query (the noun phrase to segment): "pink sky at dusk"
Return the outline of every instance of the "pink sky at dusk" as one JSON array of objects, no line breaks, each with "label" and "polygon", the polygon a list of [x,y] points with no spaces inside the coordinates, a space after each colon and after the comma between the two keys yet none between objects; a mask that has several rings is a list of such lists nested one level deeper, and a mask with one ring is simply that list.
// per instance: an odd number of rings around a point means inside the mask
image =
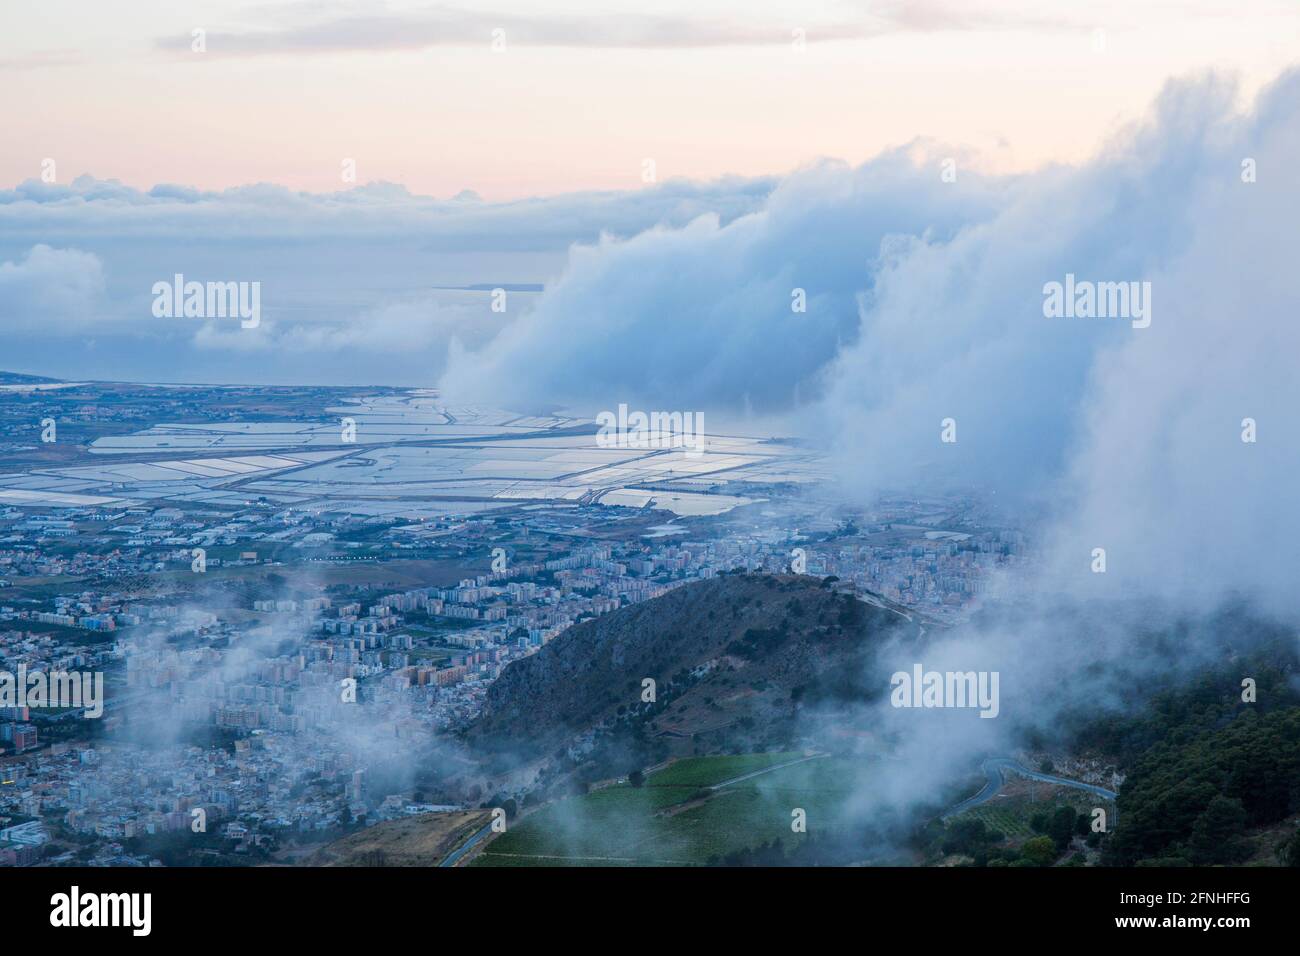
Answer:
[{"label": "pink sky at dusk", "polygon": [[[6,91],[5,144],[0,150],[0,185],[40,176],[42,159],[55,158],[60,183],[86,172],[141,187],[168,181],[212,189],[263,181],[316,192],[343,189],[342,160],[356,160],[356,182],[397,181],[418,193],[447,197],[468,188],[490,199],[642,186],[643,160],[654,159],[658,179],[780,174],[825,156],[856,162],[918,137],[975,149],[985,167],[1003,172],[1084,159],[1117,127],[1138,115],[1168,77],[1210,68],[1238,71],[1247,95],[1288,65],[1300,23],[1300,6],[1268,0],[1251,0],[1225,12],[1193,0],[1046,4],[971,3],[667,4],[647,18],[643,3],[600,4],[626,16],[594,13],[592,4],[527,5],[506,0],[489,11],[424,4],[201,3],[186,11],[152,0],[120,8],[67,0],[48,0],[40,6],[6,10],[0,38],[0,81]],[[206,52],[191,52],[192,30],[206,29]],[[493,51],[494,29],[504,30],[505,50]],[[796,50],[795,30],[803,30],[807,43]]]}]

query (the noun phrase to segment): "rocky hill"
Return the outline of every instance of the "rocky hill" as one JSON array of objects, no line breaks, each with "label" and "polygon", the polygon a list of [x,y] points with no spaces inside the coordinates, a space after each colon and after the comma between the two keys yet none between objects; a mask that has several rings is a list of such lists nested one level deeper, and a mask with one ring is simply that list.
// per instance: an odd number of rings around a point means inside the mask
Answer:
[{"label": "rocky hill", "polygon": [[686,585],[658,598],[576,625],[531,656],[511,664],[491,686],[480,716],[463,732],[467,743],[480,752],[511,752],[523,760],[546,754],[594,729],[632,718],[646,722],[648,734],[679,739],[706,736],[716,748],[773,741],[800,710],[826,700],[863,699],[883,693],[888,687],[868,673],[873,649],[886,636],[916,635],[917,626],[899,611],[860,600],[815,577],[737,574]]},{"label": "rocky hill", "polygon": [[38,384],[51,384],[60,382],[62,380],[41,376],[4,371],[0,371],[0,384],[15,384],[19,385]]}]

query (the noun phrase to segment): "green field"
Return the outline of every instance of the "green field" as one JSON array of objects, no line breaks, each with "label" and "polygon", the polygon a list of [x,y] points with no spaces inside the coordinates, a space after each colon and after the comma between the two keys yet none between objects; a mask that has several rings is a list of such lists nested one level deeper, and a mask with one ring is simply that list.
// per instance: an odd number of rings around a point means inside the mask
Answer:
[{"label": "green field", "polygon": [[1001,800],[997,799],[967,811],[961,815],[960,819],[980,819],[988,827],[1003,832],[1013,843],[1039,835],[1032,829],[1030,821],[1035,814],[1044,812],[1050,815],[1060,806],[1069,806],[1079,812],[1088,813],[1096,806],[1104,806],[1108,814],[1113,815],[1113,803],[1061,788],[1065,792],[1059,792],[1047,798],[1032,801],[1024,797],[1013,797]]},{"label": "green field", "polygon": [[492,841],[472,864],[482,866],[589,865],[693,865],[774,840],[786,845],[806,837],[791,830],[792,812],[797,807],[806,813],[808,832],[826,832],[841,828],[855,775],[871,771],[863,760],[821,757],[744,780],[713,791],[709,787],[756,770],[799,759],[797,752],[693,758],[682,760],[648,776],[642,788],[620,784],[547,805],[514,824],[509,831]]},{"label": "green field", "polygon": [[682,786],[699,787],[715,785],[729,779],[782,763],[798,759],[803,755],[795,752],[783,752],[688,758],[677,761],[664,768],[649,775],[646,780],[646,786]]}]

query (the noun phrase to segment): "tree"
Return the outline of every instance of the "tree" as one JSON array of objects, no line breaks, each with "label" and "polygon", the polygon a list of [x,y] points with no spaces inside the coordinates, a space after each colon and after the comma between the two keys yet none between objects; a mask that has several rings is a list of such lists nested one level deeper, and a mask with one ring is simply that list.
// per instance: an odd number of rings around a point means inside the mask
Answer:
[{"label": "tree", "polygon": [[1239,862],[1248,852],[1245,839],[1247,816],[1240,800],[1216,794],[1193,824],[1189,847],[1193,861],[1199,865]]},{"label": "tree", "polygon": [[1300,867],[1300,828],[1292,836],[1278,847],[1276,854],[1279,861],[1283,866],[1292,867]]},{"label": "tree", "polygon": [[1055,842],[1050,836],[1040,836],[1028,840],[1022,847],[1022,858],[1028,865],[1039,866],[1049,866],[1056,858],[1058,854]]},{"label": "tree", "polygon": [[634,769],[628,776],[628,781],[632,787],[637,788],[641,787],[643,785],[645,778],[644,773],[639,769]]},{"label": "tree", "polygon": [[991,834],[983,821],[977,818],[957,819],[947,827],[941,849],[944,854],[963,854],[977,856],[977,852],[996,840],[992,839]]},{"label": "tree", "polygon": [[1063,852],[1068,846],[1074,832],[1077,813],[1071,806],[1062,806],[1052,815],[1047,825],[1046,832],[1054,841],[1058,852]]}]

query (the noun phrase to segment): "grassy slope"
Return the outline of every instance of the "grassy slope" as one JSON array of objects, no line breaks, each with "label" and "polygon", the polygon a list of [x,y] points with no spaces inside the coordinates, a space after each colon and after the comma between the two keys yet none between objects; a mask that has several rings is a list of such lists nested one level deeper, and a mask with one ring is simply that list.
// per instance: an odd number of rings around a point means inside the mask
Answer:
[{"label": "grassy slope", "polygon": [[810,833],[839,827],[855,775],[871,771],[866,763],[848,758],[822,758],[783,768],[711,793],[702,789],[763,767],[799,758],[800,754],[780,753],[692,758],[679,761],[649,776],[641,789],[622,784],[553,803],[526,817],[507,833],[494,840],[474,862],[482,866],[703,864],[711,858],[774,840],[787,844],[804,838],[791,830],[792,809],[805,810]]}]

